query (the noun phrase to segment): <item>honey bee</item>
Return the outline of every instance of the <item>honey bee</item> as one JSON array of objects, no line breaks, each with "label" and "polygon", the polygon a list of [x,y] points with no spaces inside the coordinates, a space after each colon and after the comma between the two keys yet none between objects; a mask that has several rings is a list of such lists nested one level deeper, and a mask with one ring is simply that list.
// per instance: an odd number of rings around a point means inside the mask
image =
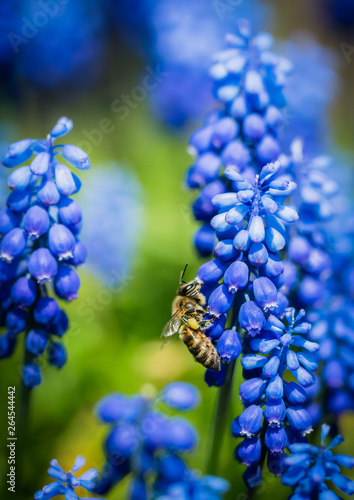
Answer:
[{"label": "honey bee", "polygon": [[177,291],[177,294],[172,304],[172,316],[164,328],[161,337],[168,338],[178,333],[181,340],[183,341],[194,358],[205,367],[216,371],[220,370],[220,358],[213,344],[203,331],[212,324],[213,319],[204,319],[205,315],[208,311],[205,297],[200,291],[202,284],[197,278],[186,283],[183,279],[187,266],[186,266],[180,277],[180,285]]}]

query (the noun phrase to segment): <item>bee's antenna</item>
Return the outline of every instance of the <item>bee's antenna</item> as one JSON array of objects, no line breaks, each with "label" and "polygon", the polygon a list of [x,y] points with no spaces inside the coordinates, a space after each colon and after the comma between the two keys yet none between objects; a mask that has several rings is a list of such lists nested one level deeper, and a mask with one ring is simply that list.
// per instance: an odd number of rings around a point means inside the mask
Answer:
[{"label": "bee's antenna", "polygon": [[185,282],[183,279],[184,276],[188,265],[188,262],[185,266],[184,270],[181,272],[180,279],[180,286],[182,283],[186,283]]}]

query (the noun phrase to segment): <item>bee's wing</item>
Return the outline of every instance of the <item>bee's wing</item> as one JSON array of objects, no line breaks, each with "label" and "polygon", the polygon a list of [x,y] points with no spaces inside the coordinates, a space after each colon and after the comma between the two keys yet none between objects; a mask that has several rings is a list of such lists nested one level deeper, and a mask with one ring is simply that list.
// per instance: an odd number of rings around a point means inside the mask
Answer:
[{"label": "bee's wing", "polygon": [[167,323],[163,329],[161,336],[162,337],[169,337],[177,333],[179,329],[181,324],[181,320],[179,316],[178,315],[181,311],[182,308],[179,308],[173,315]]}]

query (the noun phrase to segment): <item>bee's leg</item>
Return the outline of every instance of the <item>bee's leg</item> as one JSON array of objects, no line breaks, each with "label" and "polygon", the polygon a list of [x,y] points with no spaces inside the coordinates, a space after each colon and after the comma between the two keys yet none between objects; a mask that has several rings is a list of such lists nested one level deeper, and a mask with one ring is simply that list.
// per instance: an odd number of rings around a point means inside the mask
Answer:
[{"label": "bee's leg", "polygon": [[187,318],[183,316],[181,318],[184,323],[188,325],[188,318]]},{"label": "bee's leg", "polygon": [[213,322],[209,320],[201,320],[199,324],[201,329],[205,329],[212,325]]}]

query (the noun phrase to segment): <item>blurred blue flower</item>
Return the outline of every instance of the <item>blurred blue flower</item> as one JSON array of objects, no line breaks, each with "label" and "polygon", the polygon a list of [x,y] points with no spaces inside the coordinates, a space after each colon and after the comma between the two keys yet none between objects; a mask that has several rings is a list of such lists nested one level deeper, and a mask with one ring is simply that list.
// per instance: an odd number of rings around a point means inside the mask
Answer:
[{"label": "blurred blue flower", "polygon": [[288,467],[281,479],[282,483],[293,488],[294,494],[289,498],[300,498],[306,500],[317,498],[320,500],[335,500],[339,499],[338,495],[328,488],[328,482],[330,482],[344,493],[351,496],[354,492],[354,482],[342,475],[341,467],[351,468],[354,467],[354,458],[346,455],[334,454],[331,450],[344,441],[343,437],[338,435],[325,447],[325,441],[330,431],[330,425],[323,424],[321,428],[321,445],[317,446],[306,443],[294,443],[289,446],[289,451],[292,453],[284,459],[284,464]]},{"label": "blurred blue flower", "polygon": [[94,168],[85,183],[85,189],[80,196],[80,200],[86,220],[91,222],[83,227],[82,238],[86,246],[90,248],[90,252],[87,263],[90,269],[105,283],[113,277],[119,277],[123,283],[129,274],[139,241],[139,236],[144,227],[143,206],[143,197],[142,188],[138,180],[132,172],[121,169],[117,164],[112,164],[107,167],[98,167]]},{"label": "blurred blue flower", "polygon": [[286,93],[288,104],[284,121],[284,140],[289,143],[297,136],[301,137],[306,145],[306,149],[315,152],[319,152],[331,142],[330,114],[331,108],[340,90],[340,84],[338,70],[339,62],[334,52],[330,49],[323,46],[307,33],[300,33],[294,35],[290,40],[282,44],[281,49],[284,55],[291,60],[294,65],[294,70],[287,87]]},{"label": "blurred blue flower", "polygon": [[68,196],[80,190],[81,182],[66,164],[58,162],[61,155],[80,171],[90,167],[90,162],[85,152],[74,146],[55,144],[56,139],[70,132],[73,125],[71,120],[63,116],[57,123],[45,140],[25,139],[10,145],[2,158],[2,163],[5,167],[12,168],[28,161],[29,165],[20,166],[12,171],[7,180],[8,187],[12,190],[7,199],[7,207],[0,211],[0,280],[2,295],[0,326],[6,328],[6,333],[2,335],[2,346],[0,357],[9,357],[13,352],[18,336],[22,331],[26,331],[26,348],[32,359],[23,369],[23,381],[29,388],[41,383],[40,367],[36,363],[41,355],[47,354],[49,363],[61,369],[67,358],[66,350],[60,342],[53,342],[53,335],[62,336],[68,328],[66,314],[60,310],[57,300],[48,296],[47,283],[53,280],[54,290],[59,298],[70,301],[76,298],[80,284],[79,276],[73,268],[84,262],[86,251],[78,238],[81,211],[80,206]]},{"label": "blurred blue flower", "polygon": [[93,490],[95,485],[94,481],[98,475],[98,471],[92,468],[86,471],[77,478],[75,474],[77,472],[86,464],[86,459],[79,455],[75,460],[72,470],[68,472],[64,471],[56,459],[51,460],[48,473],[55,481],[44,487],[34,495],[34,500],[49,500],[55,497],[65,495],[65,500],[78,500],[80,499],[75,492],[75,489],[79,487],[83,488],[89,492]]},{"label": "blurred blue flower", "polygon": [[19,72],[35,86],[41,88],[45,88],[69,86],[80,86],[81,89],[94,83],[99,75],[104,58],[103,53],[105,48],[107,23],[103,7],[104,3],[97,0],[81,0],[73,2],[55,2],[49,3],[36,0],[32,2],[21,2],[18,14],[23,21],[15,35],[20,35],[19,39],[14,39],[12,43],[15,47],[19,68]]},{"label": "blurred blue flower", "polygon": [[171,499],[182,494],[185,499],[218,499],[228,488],[228,483],[223,479],[212,476],[201,477],[189,469],[184,459],[184,454],[194,449],[197,441],[197,434],[189,422],[179,417],[169,416],[159,409],[160,403],[172,410],[189,410],[199,402],[199,394],[196,388],[190,384],[182,382],[169,383],[156,397],[138,395],[129,397],[119,393],[109,395],[99,402],[97,409],[98,416],[103,422],[111,424],[111,429],[105,441],[106,463],[97,481],[95,492],[101,494],[109,492],[113,486],[129,475],[130,479],[129,498],[140,500],[146,498]]}]

